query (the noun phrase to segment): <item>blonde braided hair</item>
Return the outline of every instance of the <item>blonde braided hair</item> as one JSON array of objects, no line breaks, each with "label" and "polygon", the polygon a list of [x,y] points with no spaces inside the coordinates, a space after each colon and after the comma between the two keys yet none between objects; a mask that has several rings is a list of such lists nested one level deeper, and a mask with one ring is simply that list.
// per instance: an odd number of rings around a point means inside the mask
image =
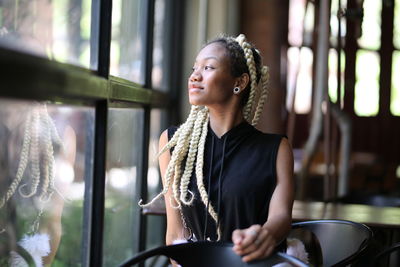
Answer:
[{"label": "blonde braided hair", "polygon": [[251,83],[249,98],[244,108],[243,113],[244,118],[248,121],[250,121],[251,111],[252,113],[252,108],[254,104],[254,99],[256,94],[257,82],[257,73],[255,65],[253,53],[251,45],[247,42],[245,36],[241,33],[236,39],[242,48],[245,54],[246,62],[249,70],[250,76],[250,85]]},{"label": "blonde braided hair", "polygon": [[[159,153],[159,155],[174,147],[165,175],[163,190],[157,195],[147,204],[143,204],[141,199],[139,202],[140,207],[147,207],[151,205],[158,199],[167,193],[169,188],[172,187],[172,196],[170,200],[171,206],[181,210],[182,205],[192,205],[194,198],[194,194],[188,188],[195,163],[195,169],[196,183],[200,196],[201,200],[208,209],[209,213],[215,222],[217,224],[218,220],[218,215],[209,199],[203,180],[204,153],[209,121],[209,112],[207,107],[191,105],[191,110],[187,119],[177,130],[171,139]],[[240,34],[236,39],[231,37],[221,37],[206,44],[219,43],[225,47],[231,60],[231,73],[234,77],[238,77],[244,73],[248,73],[250,77],[250,84],[248,87],[248,96],[242,96],[246,100],[243,110],[243,115],[247,122],[255,126],[257,125],[268,93],[268,67],[261,67],[261,58],[258,52],[247,41],[244,35]],[[220,225],[217,225],[217,236],[218,240],[221,240],[222,233]],[[184,227],[187,227],[183,217],[182,218]],[[182,172],[183,163],[186,159],[186,162]]]},{"label": "blonde braided hair", "polygon": [[[2,208],[17,190],[21,196],[26,198],[31,197],[37,194],[39,185],[41,184],[40,192],[38,196],[41,201],[47,201],[51,196],[55,190],[54,183],[54,155],[53,142],[63,147],[62,142],[52,119],[48,114],[46,105],[37,105],[32,111],[28,113],[25,123],[25,127],[22,147],[17,172],[15,177],[4,195],[0,199],[0,208]],[[27,167],[30,163],[31,171],[27,176],[28,180],[30,175],[30,181],[20,185],[23,179]],[[39,149],[42,144],[45,149]],[[29,187],[28,192],[23,188]],[[43,173],[40,172],[42,167]],[[41,157],[44,160],[41,162]]]}]

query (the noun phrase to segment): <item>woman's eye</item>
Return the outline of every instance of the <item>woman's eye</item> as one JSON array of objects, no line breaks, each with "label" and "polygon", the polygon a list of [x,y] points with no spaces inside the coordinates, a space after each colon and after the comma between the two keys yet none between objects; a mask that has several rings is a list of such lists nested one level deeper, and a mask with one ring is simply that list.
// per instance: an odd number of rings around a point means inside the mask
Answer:
[{"label": "woman's eye", "polygon": [[205,70],[215,69],[212,67],[212,66],[205,66]]}]

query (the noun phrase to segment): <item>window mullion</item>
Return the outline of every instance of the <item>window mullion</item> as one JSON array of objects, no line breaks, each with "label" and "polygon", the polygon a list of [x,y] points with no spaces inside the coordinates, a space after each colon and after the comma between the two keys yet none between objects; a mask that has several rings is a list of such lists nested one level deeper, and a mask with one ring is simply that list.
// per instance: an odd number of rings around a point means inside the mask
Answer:
[{"label": "window mullion", "polygon": [[89,254],[89,266],[97,267],[102,266],[103,252],[103,240],[104,218],[105,180],[106,149],[107,131],[108,104],[107,100],[101,100],[96,103],[95,110],[95,130],[94,151],[93,176],[90,185],[92,187],[91,194],[91,216],[89,224],[91,228],[89,232]]},{"label": "window mullion", "polygon": [[100,13],[99,30],[100,28],[99,36],[98,65],[98,74],[107,79],[109,74],[110,58],[111,29],[112,25],[112,0],[101,0]]},{"label": "window mullion", "polygon": [[145,76],[144,83],[144,88],[152,88],[152,77],[153,55],[153,43],[154,21],[154,12],[155,0],[148,0],[143,7],[143,12],[145,15],[144,22],[142,25],[142,32],[146,35],[143,39],[143,46],[145,49],[143,56],[142,72]]},{"label": "window mullion", "polygon": [[[89,261],[88,266],[102,266],[103,252],[104,209],[105,189],[105,175],[106,153],[107,129],[108,105],[107,100],[101,100],[96,102],[95,107],[95,118],[94,163],[92,181],[89,183],[91,188],[85,192],[91,192],[91,203],[84,203],[91,208],[91,217],[88,217],[90,222],[84,222],[90,226],[86,242],[89,248],[86,257]],[[98,75],[107,79],[109,75],[110,55],[111,29],[112,22],[111,18],[112,14],[112,0],[98,0],[93,2],[92,17],[93,15],[92,26],[92,32],[98,35],[92,35],[98,42],[98,49],[93,52],[97,54],[97,59],[98,63],[97,70]],[[95,61],[92,57],[91,64]]]},{"label": "window mullion", "polygon": [[[148,186],[147,182],[149,150],[150,132],[150,109],[147,105],[144,109],[144,121],[142,133],[143,135],[143,143],[141,157],[142,157],[139,165],[139,169],[138,173],[140,174],[140,179],[138,179],[137,187],[140,193],[140,199],[142,199],[144,203],[147,203],[147,197],[148,193],[147,186]],[[140,213],[140,219],[138,228],[135,228],[139,231],[138,234],[138,246],[140,252],[146,249],[146,241],[147,235],[146,237],[147,222],[146,215]],[[138,205],[135,202],[134,205]]]}]

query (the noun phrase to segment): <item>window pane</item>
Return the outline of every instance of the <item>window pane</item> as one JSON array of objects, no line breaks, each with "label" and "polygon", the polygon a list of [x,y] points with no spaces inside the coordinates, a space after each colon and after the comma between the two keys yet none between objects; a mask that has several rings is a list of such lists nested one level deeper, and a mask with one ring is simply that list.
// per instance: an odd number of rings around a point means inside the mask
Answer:
[{"label": "window pane", "polygon": [[304,20],[304,33],[303,38],[304,36],[303,43],[305,45],[311,46],[313,41],[314,24],[315,20],[315,6],[313,2],[309,1],[307,1],[306,12]]},{"label": "window pane", "polygon": [[[0,251],[0,262],[7,259],[10,254],[10,249],[16,245],[15,240],[30,253],[36,255],[47,266],[81,266],[83,249],[82,244],[83,220],[83,206],[86,179],[91,179],[92,167],[93,122],[94,114],[93,109],[80,107],[48,105],[32,102],[0,100],[0,143],[1,148],[0,157],[0,231],[1,245],[8,248]],[[11,266],[21,266],[14,262]],[[19,252],[11,252],[15,256]],[[21,254],[16,258],[25,256]]]},{"label": "window pane", "polygon": [[113,108],[109,110],[108,120],[106,174],[105,197],[105,211],[103,261],[104,266],[117,266],[129,257],[133,256],[138,250],[138,231],[140,210],[138,205],[139,197],[139,189],[137,186],[140,178],[139,169],[139,165],[141,161],[143,137],[142,138],[143,120],[144,111],[140,109],[131,109]]},{"label": "window pane", "polygon": [[145,15],[143,11],[146,1],[142,0],[113,0],[112,23],[112,31],[110,67],[110,74],[119,77],[142,84],[144,83],[144,76],[142,72],[143,56],[145,51],[143,47],[143,40],[144,36],[143,29]]},{"label": "window pane", "polygon": [[6,47],[23,51],[59,61],[65,63],[69,63],[89,68],[90,66],[90,40],[91,4],[90,0],[71,1],[61,0],[38,0],[34,1],[22,0],[4,0],[0,2],[0,45]]},{"label": "window pane", "polygon": [[165,0],[156,0],[155,3],[154,28],[154,38],[153,57],[152,80],[152,84],[153,88],[160,89],[164,91],[168,89],[167,86],[168,83],[167,78],[167,72],[168,70],[165,65],[167,63],[166,60],[168,46],[166,18],[166,6]]},{"label": "window pane", "polygon": [[[331,10],[330,25],[331,33],[330,40],[332,45],[337,46],[338,33],[339,29],[338,16],[339,5],[339,1],[337,0],[332,0],[331,3]],[[344,44],[346,33],[346,21],[344,17],[342,17],[340,21],[341,25],[342,46],[344,46]],[[343,0],[342,0],[340,10],[347,6],[347,1]]]},{"label": "window pane", "polygon": [[364,0],[363,9],[364,9],[364,13],[362,25],[362,34],[357,43],[363,48],[377,50],[380,48],[381,30],[381,19],[382,1],[370,0]]},{"label": "window pane", "polygon": [[379,84],[380,64],[379,55],[375,52],[369,52],[364,50],[359,50],[356,55],[356,76],[354,108],[355,112],[358,116],[374,116],[378,114],[379,108]]},{"label": "window pane", "polygon": [[290,1],[289,12],[289,31],[288,36],[289,44],[292,46],[300,46],[302,45],[303,37],[303,31],[304,17],[306,6],[306,1],[304,0],[292,0]]},{"label": "window pane", "polygon": [[[160,135],[167,125],[165,125],[166,119],[166,111],[159,109],[153,109],[151,112],[150,137],[149,150],[149,158],[148,179],[147,177],[148,185],[148,199],[150,200],[157,194],[162,190],[162,183],[160,175],[159,176],[158,159],[157,155],[158,153],[158,143]],[[146,247],[150,248],[158,246],[165,244],[165,227],[166,225],[165,218],[161,216],[148,216],[147,233],[147,242]],[[163,198],[159,201],[164,202]]]},{"label": "window pane", "polygon": [[292,101],[294,92],[295,92],[295,112],[300,114],[304,114],[309,112],[311,108],[312,82],[312,74],[313,54],[311,49],[304,47],[300,49],[293,47],[288,49],[288,78],[287,85],[288,83],[287,106],[288,110],[291,110]]},{"label": "window pane", "polygon": [[[338,60],[337,51],[334,49],[330,49],[329,52],[329,63],[328,61],[329,67],[329,75],[328,79],[329,87],[329,95],[332,102],[336,103],[337,101],[337,95],[338,79],[337,81]],[[344,78],[345,60],[345,56],[343,52],[341,54],[341,103],[343,103],[344,91]]]},{"label": "window pane", "polygon": [[290,0],[289,11],[289,26],[288,39],[290,46],[312,45],[313,30],[314,31],[315,8],[314,4],[310,1],[302,0]]},{"label": "window pane", "polygon": [[392,76],[391,99],[390,108],[392,114],[396,116],[400,116],[400,76],[398,75],[400,72],[400,52],[396,50],[393,54]]},{"label": "window pane", "polygon": [[394,19],[394,36],[393,34],[394,40],[394,46],[398,49],[400,49],[400,0],[396,0],[395,2]]}]

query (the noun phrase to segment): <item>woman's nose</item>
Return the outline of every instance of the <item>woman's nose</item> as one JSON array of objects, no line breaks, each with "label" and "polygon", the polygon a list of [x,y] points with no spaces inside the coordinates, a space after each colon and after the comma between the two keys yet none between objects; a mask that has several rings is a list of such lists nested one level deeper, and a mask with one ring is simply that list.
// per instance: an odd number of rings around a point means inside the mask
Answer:
[{"label": "woman's nose", "polygon": [[201,78],[201,74],[196,70],[194,70],[191,75],[190,74],[189,80],[193,82],[194,81],[199,81]]}]

